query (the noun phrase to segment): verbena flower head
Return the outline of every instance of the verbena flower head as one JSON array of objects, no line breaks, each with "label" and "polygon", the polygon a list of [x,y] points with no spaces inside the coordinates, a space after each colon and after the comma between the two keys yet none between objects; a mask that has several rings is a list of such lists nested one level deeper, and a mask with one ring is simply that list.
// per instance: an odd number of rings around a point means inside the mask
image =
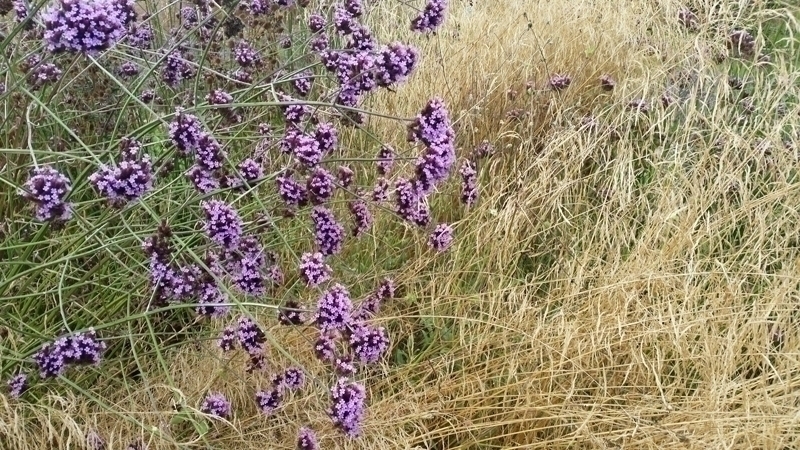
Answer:
[{"label": "verbena flower head", "polygon": [[411,21],[411,30],[416,32],[425,33],[430,33],[436,31],[444,22],[448,4],[447,0],[428,0],[422,12]]},{"label": "verbena flower head", "polygon": [[321,122],[316,125],[314,133],[314,138],[317,142],[319,146],[319,150],[324,154],[329,154],[336,146],[338,142],[338,131],[331,123]]},{"label": "verbena flower head", "polygon": [[386,330],[382,327],[374,327],[363,325],[355,326],[350,336],[349,342],[352,352],[361,363],[368,364],[376,362],[385,354],[389,347],[389,339]]},{"label": "verbena flower head", "polygon": [[312,52],[320,53],[328,50],[330,46],[328,35],[322,34],[311,39],[309,46]]},{"label": "verbena flower head", "polygon": [[232,95],[225,91],[221,89],[213,89],[206,97],[207,102],[212,105],[221,105],[233,103],[234,99]]},{"label": "verbena flower head", "polygon": [[206,395],[200,408],[201,412],[224,419],[230,417],[231,411],[231,404],[223,394],[216,392],[211,392]]},{"label": "verbena flower head", "polygon": [[310,92],[312,88],[313,82],[313,74],[310,70],[305,70],[295,75],[292,84],[295,90],[299,95],[303,97],[307,96]]},{"label": "verbena flower head", "polygon": [[172,143],[182,154],[187,155],[197,148],[198,143],[202,137],[206,135],[203,130],[203,125],[197,117],[191,114],[184,114],[181,109],[177,109],[175,119],[169,125],[168,133]]},{"label": "verbena flower head", "polygon": [[217,345],[223,352],[227,352],[231,351],[235,349],[238,337],[237,336],[237,329],[231,326],[227,326],[229,327],[224,328],[217,341]]},{"label": "verbena flower head", "polygon": [[257,392],[255,396],[256,402],[262,413],[270,417],[281,404],[283,398],[280,389],[274,388],[270,390]]},{"label": "verbena flower head", "polygon": [[345,330],[350,322],[353,307],[349,292],[343,285],[337,283],[322,294],[317,303],[317,312],[315,318],[315,322],[321,331],[325,332],[335,330]]},{"label": "verbena flower head", "polygon": [[247,158],[240,162],[237,167],[239,176],[246,181],[254,181],[264,177],[264,170],[262,164],[258,161],[252,158]]},{"label": "verbena flower head", "polygon": [[289,207],[295,207],[304,206],[308,200],[308,190],[294,178],[291,172],[286,171],[277,176],[276,181],[279,195]]},{"label": "verbena flower head", "polygon": [[373,201],[379,203],[386,202],[389,198],[389,181],[385,178],[382,177],[377,180],[375,185],[373,188],[372,197]]},{"label": "verbena flower head", "polygon": [[180,11],[180,16],[182,20],[182,24],[185,29],[191,29],[195,27],[198,23],[198,16],[196,7],[192,6],[184,6]]},{"label": "verbena flower head", "polygon": [[295,367],[289,367],[278,377],[279,381],[277,387],[281,389],[296,390],[301,389],[305,383],[305,375],[301,368]]},{"label": "verbena flower head", "polygon": [[44,27],[44,37],[48,50],[54,53],[62,52],[93,53],[108,49],[125,35],[127,25],[135,19],[134,6],[134,0],[58,0],[41,14]]},{"label": "verbena flower head", "polygon": [[54,63],[46,63],[38,64],[30,70],[27,77],[27,81],[33,91],[37,91],[44,86],[50,84],[57,82],[61,78],[62,72]]},{"label": "verbena flower head", "polygon": [[25,21],[29,15],[29,11],[28,4],[26,0],[12,0],[12,7],[14,11],[14,18],[15,22],[20,23]]},{"label": "verbena flower head", "polygon": [[337,174],[337,178],[339,182],[343,188],[347,188],[353,183],[355,174],[348,166],[343,165],[338,167]]},{"label": "verbena flower head", "polygon": [[211,135],[205,132],[201,132],[196,144],[195,151],[195,158],[196,164],[208,171],[213,171],[221,168],[227,155],[218,141]]},{"label": "verbena flower head", "polygon": [[346,355],[347,356],[336,357],[333,363],[334,367],[334,372],[338,375],[344,377],[351,377],[357,373],[357,368],[354,363],[352,356]]},{"label": "verbena flower head", "polygon": [[278,309],[278,321],[283,325],[302,325],[304,322],[303,314],[299,303],[294,300],[287,300],[284,305]]},{"label": "verbena flower head", "polygon": [[320,450],[320,449],[316,435],[312,429],[305,427],[299,429],[297,441],[296,450]]},{"label": "verbena flower head", "polygon": [[355,26],[349,37],[346,47],[349,50],[368,52],[374,52],[378,45],[378,43],[368,27],[360,24]]},{"label": "verbena flower head", "polygon": [[729,49],[743,56],[752,57],[755,53],[755,38],[748,31],[741,29],[735,29],[730,33],[727,45]]},{"label": "verbena flower head", "polygon": [[281,143],[281,147],[282,151],[293,154],[297,161],[309,167],[313,167],[320,163],[323,156],[323,152],[320,147],[319,142],[312,136],[310,136],[291,126],[287,126],[284,137]]},{"label": "verbena flower head", "polygon": [[605,74],[600,77],[600,84],[603,90],[610,91],[611,91],[615,88],[616,84],[615,80],[609,75]]},{"label": "verbena flower head", "polygon": [[308,22],[308,26],[309,30],[313,33],[317,33],[322,31],[325,27],[326,21],[325,17],[318,13],[314,13],[309,16]]},{"label": "verbena flower head", "polygon": [[438,252],[443,252],[449,248],[453,241],[453,228],[448,224],[438,224],[429,237],[428,245]]},{"label": "verbena flower head", "polygon": [[59,338],[52,343],[44,344],[40,350],[33,357],[39,368],[41,378],[55,377],[62,374],[69,365],[78,365],[99,364],[103,353],[106,348],[106,344],[98,339],[94,330],[90,329],[89,331]]},{"label": "verbena flower head", "polygon": [[152,164],[148,155],[144,155],[139,161],[133,160],[123,160],[116,166],[101,165],[99,169],[89,177],[89,181],[98,193],[113,202],[118,203],[134,201],[140,198],[152,188],[153,182],[153,171]]},{"label": "verbena flower head", "polygon": [[417,49],[412,46],[403,44],[399,42],[393,42],[381,50],[376,59],[376,74],[378,86],[387,87],[406,81],[416,67],[419,60],[419,53]]},{"label": "verbena flower head", "polygon": [[227,294],[219,288],[219,286],[212,279],[200,283],[197,290],[198,302],[196,309],[197,314],[213,318],[218,318],[226,316],[230,311],[230,306],[226,305],[228,298]]},{"label": "verbena flower head", "polygon": [[343,7],[339,5],[334,6],[333,20],[334,26],[337,32],[343,35],[347,35],[353,32],[353,31],[359,24],[355,17]]},{"label": "verbena flower head", "polygon": [[396,201],[395,206],[397,214],[406,221],[421,226],[426,226],[430,221],[430,210],[427,202],[427,198],[415,184],[405,179],[400,178],[395,185],[395,191]]},{"label": "verbena flower head", "polygon": [[572,80],[571,77],[565,74],[554,74],[549,80],[549,84],[551,88],[558,91],[563,90],[570,86]]},{"label": "verbena flower head", "polygon": [[469,206],[474,205],[478,197],[477,176],[477,172],[474,163],[469,160],[465,160],[462,165],[459,171],[462,179],[461,202]]},{"label": "verbena flower head", "polygon": [[342,248],[344,237],[344,230],[330,210],[322,206],[318,206],[313,209],[311,216],[314,225],[315,237],[315,243],[322,254],[327,256],[339,253]]},{"label": "verbena flower head", "polygon": [[253,67],[259,65],[261,61],[261,56],[257,50],[248,42],[241,39],[236,45],[234,49],[234,57],[239,65],[245,68]]},{"label": "verbena flower head", "polygon": [[161,73],[161,77],[164,82],[170,86],[175,87],[184,80],[195,76],[195,69],[189,62],[188,56],[184,54],[183,49],[178,47],[171,50],[167,56]]},{"label": "verbena flower head", "polygon": [[197,191],[204,194],[220,188],[220,184],[219,180],[214,173],[199,165],[195,164],[187,171],[185,175],[192,183]]},{"label": "verbena flower head", "polygon": [[147,90],[142,91],[139,98],[143,103],[148,104],[152,102],[155,99],[156,95],[154,90],[150,89],[145,89]]},{"label": "verbena flower head", "polygon": [[36,219],[43,222],[50,221],[68,221],[72,216],[72,205],[64,201],[72,187],[68,178],[48,165],[34,169],[31,176],[24,185],[24,190],[19,191],[22,196],[35,204],[35,213]]},{"label": "verbena flower head", "polygon": [[335,180],[332,174],[323,168],[317,166],[307,180],[307,189],[310,195],[311,202],[316,205],[319,205],[327,201],[333,196],[335,188]]},{"label": "verbena flower head", "polygon": [[152,45],[155,35],[151,26],[146,23],[136,23],[131,25],[125,39],[127,43],[133,47],[141,49],[149,49]]},{"label": "verbena flower head", "polygon": [[323,253],[317,252],[315,253],[305,253],[301,255],[299,267],[300,276],[308,286],[313,287],[317,286],[330,279],[331,273],[331,268],[325,262]]},{"label": "verbena flower head", "polygon": [[647,114],[649,111],[649,107],[648,103],[645,99],[641,98],[637,98],[629,102],[627,106],[629,110],[638,113],[643,114]]},{"label": "verbena flower head", "polygon": [[239,344],[250,356],[263,354],[264,350],[264,345],[266,341],[266,335],[256,323],[252,319],[243,316],[239,318],[237,326],[237,333]]},{"label": "verbena flower head", "polygon": [[336,356],[336,336],[331,333],[327,333],[323,332],[315,342],[314,347],[314,355],[321,361],[330,363],[334,361]]},{"label": "verbena flower head", "polygon": [[227,203],[219,200],[211,200],[200,203],[205,215],[204,230],[211,240],[226,249],[231,250],[237,247],[241,238],[243,225],[240,217],[237,211]]},{"label": "verbena flower head", "polygon": [[472,153],[472,157],[475,161],[486,158],[494,154],[495,150],[491,143],[487,140],[483,140],[473,151]]},{"label": "verbena flower head", "polygon": [[17,373],[10,378],[7,383],[9,391],[9,396],[12,398],[19,398],[27,390],[29,386],[28,382],[27,375],[23,373]]},{"label": "verbena flower head", "polygon": [[362,0],[344,0],[343,3],[344,8],[352,17],[356,18],[361,17],[364,13],[364,6]]},{"label": "verbena flower head", "polygon": [[409,126],[409,142],[422,142],[425,146],[430,147],[439,145],[452,144],[454,140],[454,131],[451,125],[449,115],[443,100],[439,98],[432,98]]},{"label": "verbena flower head", "polygon": [[138,74],[140,70],[137,64],[131,61],[127,61],[120,65],[117,72],[121,77],[128,78],[134,77]]},{"label": "verbena flower head", "polygon": [[361,432],[361,428],[365,413],[366,391],[362,384],[351,382],[346,378],[340,378],[330,390],[331,407],[329,408],[328,413],[334,425],[347,435],[351,437],[355,437],[359,436]]},{"label": "verbena flower head", "polygon": [[[96,431],[92,430],[87,433],[86,438],[86,444],[88,450],[106,450],[106,442]],[[128,445],[128,449],[132,448]]]},{"label": "verbena flower head", "polygon": [[348,203],[348,208],[352,214],[354,223],[353,234],[356,238],[365,233],[372,225],[373,219],[366,202],[362,199],[357,199]]},{"label": "verbena flower head", "polygon": [[382,145],[378,153],[376,164],[378,173],[383,176],[388,175],[391,170],[394,164],[394,159],[395,157],[393,148],[387,145]]},{"label": "verbena flower head", "polygon": [[[282,106],[284,117],[287,123],[297,124],[310,115],[312,111],[310,106],[303,104],[290,104]],[[287,95],[279,94],[279,100],[282,102],[295,102],[296,100]]]}]

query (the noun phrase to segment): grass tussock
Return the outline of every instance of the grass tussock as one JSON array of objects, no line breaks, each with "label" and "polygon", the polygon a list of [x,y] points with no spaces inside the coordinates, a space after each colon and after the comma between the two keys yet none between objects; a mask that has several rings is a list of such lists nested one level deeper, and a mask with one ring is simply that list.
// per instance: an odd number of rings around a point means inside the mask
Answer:
[{"label": "grass tussock", "polygon": [[[490,2],[452,0],[447,25],[429,40],[396,29],[403,5],[376,1],[369,23],[380,37],[413,41],[424,56],[415,76],[397,92],[372,97],[369,107],[391,116],[412,117],[433,91],[446,99],[456,126],[461,158],[486,139],[498,150],[480,169],[480,202],[466,211],[451,197],[436,198],[437,220],[455,222],[456,240],[448,254],[434,255],[421,243],[403,247],[386,234],[353,249],[362,268],[391,268],[404,294],[379,319],[392,332],[391,356],[366,376],[370,407],[362,439],[339,440],[324,413],[327,387],[316,380],[324,370],[309,351],[286,354],[276,344],[269,359],[279,366],[298,362],[309,370],[309,395],[287,400],[281,418],[263,419],[249,399],[267,380],[230,369],[245,362],[219,356],[210,340],[183,346],[175,358],[139,368],[138,383],[104,393],[103,400],[52,393],[35,405],[18,405],[0,396],[0,448],[75,448],[91,428],[103,433],[111,448],[122,448],[135,435],[156,448],[294,448],[295,429],[307,422],[317,426],[323,448],[421,449],[732,448],[783,449],[800,447],[797,410],[800,405],[800,336],[797,331],[800,303],[798,159],[800,155],[798,11],[786,3],[692,2],[698,29],[689,31],[676,20],[682,4],[664,0],[648,2],[572,0],[566,3],[505,0]],[[230,422],[215,422],[198,438],[198,423],[189,412],[211,386],[225,390],[239,410]],[[756,56],[736,58],[727,45],[730,29],[748,29],[756,38]],[[405,130],[390,121],[372,117],[375,136],[405,151]],[[315,337],[276,327],[266,333],[288,349]],[[571,76],[570,87],[556,92],[547,84],[556,73]],[[375,228],[414,234],[385,220]],[[612,92],[600,88],[603,74],[617,81]],[[646,114],[630,108],[636,98],[648,102]],[[423,255],[412,264],[397,263],[410,255]],[[355,281],[368,287],[373,281],[366,274]]]}]

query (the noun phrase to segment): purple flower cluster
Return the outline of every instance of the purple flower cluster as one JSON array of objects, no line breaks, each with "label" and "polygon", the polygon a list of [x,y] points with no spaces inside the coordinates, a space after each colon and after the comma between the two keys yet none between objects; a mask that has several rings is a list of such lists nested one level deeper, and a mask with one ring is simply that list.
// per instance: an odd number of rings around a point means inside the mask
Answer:
[{"label": "purple flower cluster", "polygon": [[135,19],[134,0],[59,0],[42,13],[42,20],[44,27],[44,37],[48,50],[55,53],[66,52],[95,53],[109,48],[125,35],[127,26]]},{"label": "purple flower cluster", "polygon": [[291,153],[301,163],[309,167],[314,167],[322,161],[323,153],[319,141],[314,137],[302,132],[294,126],[287,126],[285,132],[281,145],[281,150],[285,153]]},{"label": "purple flower cluster", "polygon": [[314,139],[318,142],[319,150],[324,154],[328,154],[335,148],[338,142],[338,131],[331,123],[321,122],[316,125],[314,132]]},{"label": "purple flower cluster", "polygon": [[319,205],[326,202],[333,196],[335,187],[335,180],[332,174],[323,168],[317,166],[308,178],[306,186],[309,193],[311,202],[316,205]]},{"label": "purple flower cluster", "polygon": [[256,393],[255,398],[258,406],[262,413],[268,416],[272,415],[274,412],[280,405],[283,399],[281,391],[276,388],[266,391],[260,391]]},{"label": "purple flower cluster", "polygon": [[337,4],[334,9],[333,20],[334,26],[337,32],[343,35],[347,35],[353,32],[355,28],[359,25],[355,17],[345,8]]},{"label": "purple flower cluster", "polygon": [[283,373],[273,377],[273,386],[280,390],[292,390],[292,391],[300,389],[305,385],[305,375],[301,368],[295,367],[286,368]]},{"label": "purple flower cluster", "polygon": [[220,187],[220,183],[218,178],[216,178],[214,173],[196,164],[187,171],[185,175],[200,193],[208,193]]},{"label": "purple flower cluster", "polygon": [[194,68],[189,62],[188,57],[181,48],[175,48],[167,55],[164,67],[161,74],[162,80],[170,86],[175,87],[183,80],[193,77],[196,73]]},{"label": "purple flower cluster", "polygon": [[326,332],[334,330],[345,330],[350,323],[353,306],[348,290],[342,285],[337,283],[322,294],[317,303],[317,312],[315,318],[315,323],[321,331]]},{"label": "purple flower cluster", "polygon": [[417,49],[412,46],[403,44],[399,42],[393,42],[382,49],[376,58],[376,70],[377,82],[379,86],[386,87],[406,81],[416,67],[419,60],[419,53]]},{"label": "purple flower cluster", "polygon": [[426,226],[430,221],[430,211],[426,196],[422,192],[415,183],[401,178],[395,183],[396,211],[400,217],[407,221],[420,226]]},{"label": "purple flower cluster", "polygon": [[331,406],[328,411],[328,413],[334,425],[350,437],[357,437],[361,432],[361,426],[365,412],[366,391],[363,385],[351,382],[346,378],[340,378],[330,390]]},{"label": "purple flower cluster", "polygon": [[115,166],[101,165],[98,170],[89,176],[89,181],[97,192],[114,203],[118,204],[137,200],[152,188],[153,180],[153,170],[149,155],[143,155],[139,157],[138,152],[142,145],[138,141],[128,140],[122,144],[121,161]]},{"label": "purple flower cluster", "polygon": [[197,288],[198,304],[196,308],[197,314],[213,318],[218,318],[223,317],[230,312],[230,306],[226,305],[228,299],[227,295],[224,291],[220,290],[218,285],[212,279],[201,282]]},{"label": "purple flower cluster", "polygon": [[262,329],[251,319],[243,316],[239,318],[237,325],[237,335],[239,344],[248,354],[251,358],[257,358],[263,355],[265,348],[266,336]]},{"label": "purple flower cluster", "polygon": [[262,274],[266,264],[266,256],[261,245],[255,237],[251,236],[247,236],[241,240],[239,248],[240,254],[230,258],[233,268],[233,275],[232,279],[235,286],[241,291],[246,294],[254,296],[264,295],[266,288],[266,281]]},{"label": "purple flower cluster", "polygon": [[229,326],[224,328],[217,341],[217,345],[223,352],[227,352],[231,351],[235,349],[238,337],[237,336],[237,329],[231,326]]},{"label": "purple flower cluster", "polygon": [[168,131],[171,141],[182,154],[188,155],[196,149],[201,138],[205,134],[202,123],[197,117],[191,114],[187,114],[178,109],[174,120],[169,124]]},{"label": "purple flower cluster", "polygon": [[122,77],[127,78],[131,78],[137,75],[140,71],[139,67],[134,62],[130,61],[126,61],[119,66],[117,73]]},{"label": "purple flower cluster", "polygon": [[305,97],[309,94],[312,88],[313,82],[313,74],[310,70],[305,70],[295,75],[297,76],[292,80],[292,84],[295,90],[300,96]]},{"label": "purple flower cluster", "polygon": [[357,199],[348,203],[348,208],[352,214],[354,222],[353,236],[358,237],[365,233],[371,226],[373,221],[373,217],[369,210],[366,202],[362,199]]},{"label": "purple flower cluster", "polygon": [[465,160],[462,165],[459,171],[462,179],[462,183],[461,202],[469,206],[473,205],[477,200],[478,196],[477,177],[477,172],[475,168],[475,164],[469,160]]},{"label": "purple flower cluster", "polygon": [[231,411],[231,404],[223,394],[216,392],[211,392],[206,395],[200,407],[201,412],[224,419],[230,417]]},{"label": "purple flower cluster", "polygon": [[389,346],[389,339],[386,330],[382,327],[374,327],[363,325],[355,326],[350,336],[349,343],[353,353],[360,362],[367,364],[376,362],[385,354]]},{"label": "purple flower cluster", "polygon": [[342,248],[344,237],[344,230],[341,224],[339,224],[331,211],[323,206],[316,206],[311,213],[311,218],[314,225],[315,237],[315,243],[322,254],[327,256],[339,253]]},{"label": "purple flower cluster", "polygon": [[206,219],[204,225],[204,229],[211,240],[226,249],[231,250],[237,247],[241,238],[242,232],[242,221],[237,211],[225,202],[218,200],[210,200],[200,204],[204,211]]},{"label": "purple flower cluster", "polygon": [[277,176],[276,181],[279,195],[287,205],[291,208],[303,206],[308,202],[308,191],[305,186],[296,181],[290,171],[286,171]]},{"label": "purple flower cluster", "polygon": [[54,63],[39,63],[38,61],[34,64],[28,64],[33,66],[27,74],[27,81],[33,91],[36,91],[48,84],[55,83],[61,78],[62,72]]},{"label": "purple flower cluster", "polygon": [[12,398],[18,398],[28,389],[29,385],[27,375],[23,373],[17,373],[9,379],[7,383],[9,391],[9,396]]},{"label": "purple flower cluster", "polygon": [[446,12],[448,5],[447,0],[428,0],[423,10],[411,21],[411,30],[416,32],[425,33],[433,32],[444,23]]},{"label": "purple flower cluster", "polygon": [[316,435],[312,429],[304,427],[299,430],[297,441],[296,450],[320,450],[319,444]]},{"label": "purple flower cluster", "polygon": [[375,186],[373,187],[372,198],[374,202],[380,203],[388,201],[389,195],[389,183],[386,178],[380,177],[376,182]]},{"label": "purple flower cluster", "polygon": [[572,80],[571,77],[565,74],[555,74],[550,78],[549,83],[551,89],[558,91],[563,90],[570,86]]},{"label": "purple flower cluster", "polygon": [[310,106],[296,103],[296,100],[286,95],[279,95],[279,99],[281,102],[294,103],[296,104],[287,104],[282,107],[284,117],[286,122],[292,124],[297,124],[310,115],[312,111]]},{"label": "purple flower cluster", "polygon": [[50,221],[64,222],[72,218],[72,205],[64,201],[71,190],[71,184],[68,178],[48,165],[34,169],[31,176],[25,184],[24,189],[20,191],[21,195],[35,204],[35,213],[36,219],[43,222]]},{"label": "purple flower cluster", "polygon": [[133,23],[130,27],[126,36],[127,43],[133,47],[141,49],[149,49],[152,45],[155,35],[151,26],[146,23]]},{"label": "purple flower cluster", "polygon": [[257,50],[249,43],[247,41],[241,40],[236,45],[234,49],[234,57],[239,65],[245,68],[253,67],[259,65],[261,61],[261,56]]},{"label": "purple flower cluster", "polygon": [[226,153],[218,141],[208,133],[202,132],[199,137],[195,149],[195,161],[197,165],[210,172],[214,171],[221,168],[226,157]]},{"label": "purple flower cluster", "polygon": [[310,15],[308,21],[308,26],[309,30],[313,33],[318,33],[322,31],[326,25],[326,21],[325,17],[320,14],[316,13]]},{"label": "purple flower cluster", "polygon": [[59,338],[52,343],[44,344],[41,348],[33,357],[39,368],[41,378],[56,377],[64,373],[68,366],[77,365],[100,364],[103,352],[106,348],[106,344],[98,339],[94,330],[90,329],[86,332]]},{"label": "purple flower cluster", "polygon": [[324,333],[323,331],[315,342],[314,349],[315,356],[321,361],[330,363],[335,361],[336,355],[336,336],[331,333]]},{"label": "purple flower cluster", "polygon": [[396,288],[393,281],[389,278],[386,278],[381,281],[377,289],[364,299],[353,314],[352,318],[354,322],[359,322],[367,320],[376,315],[379,311],[381,306],[384,302],[394,298]]},{"label": "purple flower cluster", "polygon": [[429,237],[428,245],[438,252],[442,252],[448,249],[453,240],[453,228],[448,224],[438,224]]},{"label": "purple flower cluster", "polygon": [[380,149],[377,158],[376,164],[378,173],[383,176],[388,175],[392,168],[394,164],[394,151],[391,147],[387,145],[383,145]]},{"label": "purple flower cluster", "polygon": [[302,314],[301,308],[298,302],[293,300],[287,300],[284,305],[278,309],[278,319],[281,324],[286,325],[300,325],[304,323],[303,312]]},{"label": "purple flower cluster", "polygon": [[430,193],[436,185],[447,177],[455,160],[455,154],[454,131],[450,123],[449,115],[443,101],[438,98],[433,98],[425,107],[409,127],[409,142],[421,142],[426,146],[426,151],[417,162],[415,186],[425,195]]}]

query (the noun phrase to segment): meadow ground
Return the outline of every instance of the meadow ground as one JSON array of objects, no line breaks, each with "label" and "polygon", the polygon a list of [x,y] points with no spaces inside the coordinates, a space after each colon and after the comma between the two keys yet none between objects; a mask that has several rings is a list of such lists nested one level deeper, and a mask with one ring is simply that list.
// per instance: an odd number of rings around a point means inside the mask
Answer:
[{"label": "meadow ground", "polygon": [[[112,448],[123,448],[136,435],[151,448],[294,449],[297,428],[310,424],[317,430],[323,448],[515,449],[790,449],[800,447],[800,337],[798,333],[800,200],[800,11],[789,2],[634,1],[451,0],[447,21],[437,34],[426,38],[405,31],[408,12],[402,2],[373,1],[367,21],[381,41],[400,39],[420,47],[421,64],[406,85],[371,97],[364,106],[389,116],[413,117],[432,95],[441,95],[450,109],[461,158],[486,139],[497,149],[479,168],[480,200],[472,209],[460,205],[456,194],[436,197],[431,204],[436,221],[454,223],[456,239],[449,251],[438,255],[426,247],[424,234],[395,223],[390,214],[379,215],[371,236],[342,255],[354,289],[366,291],[381,275],[392,274],[403,294],[385,306],[377,322],[388,328],[392,342],[389,355],[361,378],[367,387],[369,405],[362,436],[354,441],[339,436],[326,415],[328,385],[312,382],[304,395],[287,399],[280,415],[266,420],[251,402],[253,391],[269,381],[240,371],[244,359],[221,357],[210,340],[155,344],[152,322],[129,325],[130,337],[154,343],[131,347],[137,367],[135,377],[122,367],[102,366],[76,383],[68,379],[38,394],[35,402],[0,397],[0,447],[12,449],[79,448],[89,430],[97,430]],[[46,269],[35,279],[18,277],[22,268],[3,262],[4,278],[26,283],[7,296],[0,323],[7,330],[2,349],[8,356],[25,348],[24,330],[41,326],[27,305],[38,295],[52,299],[55,310],[35,316],[57,321],[64,284],[75,285],[77,294],[124,309],[136,303],[123,283],[97,288],[92,279],[61,265]],[[115,277],[113,246],[138,231],[134,223],[102,232],[115,243],[99,242],[88,232],[50,252],[65,261],[84,261],[92,251],[109,266],[104,281]],[[309,333],[276,325],[267,329],[276,365],[300,361],[314,378],[322,369],[314,365]],[[176,402],[193,407],[211,387],[226,393],[238,411],[229,422],[209,421],[171,407]],[[391,119],[371,118],[370,129],[378,139],[399,148],[407,147],[405,129]],[[746,29],[756,37],[753,52],[739,51],[728,44],[733,29]],[[554,91],[548,82],[555,73],[571,76],[569,88]],[[695,28],[683,26],[678,18],[683,5],[696,12]],[[122,267],[139,244],[125,243],[116,261]],[[365,148],[363,137],[344,135],[344,147]],[[22,212],[2,207],[10,230]],[[4,252],[25,252],[7,232]],[[616,80],[613,91],[601,87],[603,74]],[[67,310],[93,317],[93,312],[67,305]],[[16,178],[3,172],[7,186]],[[253,313],[272,317],[273,309]]]}]

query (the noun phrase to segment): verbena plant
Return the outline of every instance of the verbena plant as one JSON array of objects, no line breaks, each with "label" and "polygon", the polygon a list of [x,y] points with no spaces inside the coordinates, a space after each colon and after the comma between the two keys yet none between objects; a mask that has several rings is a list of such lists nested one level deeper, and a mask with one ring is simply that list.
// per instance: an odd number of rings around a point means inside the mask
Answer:
[{"label": "verbena plant", "polygon": [[[47,391],[70,388],[102,399],[102,389],[90,386],[138,381],[144,368],[155,366],[168,375],[171,349],[189,342],[215,338],[221,353],[242,349],[249,361],[243,371],[271,373],[270,388],[256,392],[252,400],[265,415],[276,414],[284,398],[307,384],[307,372],[288,346],[281,346],[265,333],[265,308],[276,323],[298,327],[330,374],[312,380],[329,386],[332,425],[351,438],[360,435],[367,398],[361,375],[389,352],[390,333],[374,321],[382,304],[396,296],[391,273],[373,270],[374,289],[351,293],[353,254],[342,251],[365,236],[373,236],[373,213],[396,215],[406,225],[427,230],[429,247],[442,253],[452,244],[454,229],[449,223],[436,223],[428,201],[453,171],[456,160],[455,136],[444,101],[434,96],[407,125],[410,150],[398,152],[377,140],[369,130],[364,100],[373,91],[398,87],[412,74],[421,56],[415,47],[398,42],[379,44],[361,19],[371,6],[359,0],[347,0],[321,10],[305,1],[253,0],[248,3],[198,1],[180,7],[128,0],[61,0],[32,4],[17,0],[5,6],[11,27],[1,44],[3,52],[3,204],[2,317],[2,371],[12,398],[34,402]],[[429,0],[422,10],[409,12],[412,30],[432,34],[445,20],[446,1]],[[470,206],[477,200],[477,161],[492,152],[486,145],[463,162],[461,201]],[[200,413],[223,420],[235,413],[224,392],[211,391],[198,401]],[[268,360],[268,340],[296,365],[276,369]],[[314,430],[304,427],[298,434],[298,448],[318,448]],[[395,159],[412,161],[412,174],[393,173]],[[369,148],[345,148],[344,136]],[[102,438],[92,434],[92,446],[102,447]]]}]

